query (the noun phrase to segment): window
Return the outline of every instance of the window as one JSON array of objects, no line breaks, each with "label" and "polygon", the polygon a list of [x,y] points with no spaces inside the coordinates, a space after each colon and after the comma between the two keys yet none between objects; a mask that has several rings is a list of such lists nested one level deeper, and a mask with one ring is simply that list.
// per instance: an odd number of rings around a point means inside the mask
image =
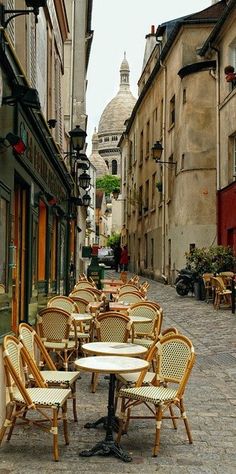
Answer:
[{"label": "window", "polygon": [[131,168],[133,159],[132,157],[133,147],[133,143],[130,139],[129,143],[129,147],[128,162],[128,168]]},{"label": "window", "polygon": [[7,279],[7,252],[8,236],[7,232],[8,228],[7,226],[8,222],[7,216],[8,212],[8,204],[6,200],[4,198],[0,197],[0,294],[5,293],[6,293]]},{"label": "window", "polygon": [[150,256],[151,260],[150,265],[151,263],[151,269],[154,270],[154,240],[155,239],[151,238],[151,254]]},{"label": "window", "polygon": [[168,188],[167,190],[168,194],[167,199],[169,199],[170,200],[172,196],[172,191],[174,176],[174,172],[175,168],[173,164],[172,166],[171,163],[173,163],[173,155],[171,155],[168,160],[170,164],[169,166],[168,164]]},{"label": "window", "polygon": [[143,131],[141,131],[140,138],[140,164],[144,163],[143,162]]},{"label": "window", "polygon": [[117,160],[112,160],[112,175],[117,175]]},{"label": "window", "polygon": [[118,139],[118,137],[116,136],[112,136],[112,141],[117,141]]},{"label": "window", "polygon": [[236,136],[234,136],[233,147],[233,177],[235,181],[236,179]]},{"label": "window", "polygon": [[185,154],[182,154],[181,159],[181,170],[185,169],[184,168],[184,166],[185,162],[184,164],[185,160]]},{"label": "window", "polygon": [[148,120],[146,128],[146,158],[150,157],[149,156],[149,152],[150,140],[150,123]]},{"label": "window", "polygon": [[170,101],[170,109],[169,122],[169,126],[172,126],[175,122],[175,94]]},{"label": "window", "polygon": [[159,129],[159,133],[160,139],[161,139],[163,135],[163,128],[162,130],[163,125],[163,121],[164,111],[163,98],[161,101],[160,119]]},{"label": "window", "polygon": [[108,160],[105,160],[105,162],[109,170],[109,164]]},{"label": "window", "polygon": [[145,184],[145,197],[144,208],[144,212],[147,212],[149,208],[149,180],[147,180]]},{"label": "window", "polygon": [[104,142],[109,142],[109,137],[105,137],[104,140]]},{"label": "window", "polygon": [[143,188],[144,187],[140,186],[139,191],[138,207],[138,212],[139,216],[142,216],[142,212],[143,198]]},{"label": "window", "polygon": [[186,90],[184,87],[183,92],[183,104],[185,104],[187,99],[186,98]]},{"label": "window", "polygon": [[152,176],[152,189],[151,193],[152,191],[151,202],[151,207],[154,208],[155,206],[156,189],[156,174],[155,172]]},{"label": "window", "polygon": [[5,334],[11,330],[11,323],[12,317],[11,306],[9,305],[8,292],[8,274],[10,265],[11,263],[13,268],[15,257],[15,250],[14,245],[9,245],[9,234],[10,226],[9,228],[10,193],[4,190],[4,188],[0,187],[0,335]]}]

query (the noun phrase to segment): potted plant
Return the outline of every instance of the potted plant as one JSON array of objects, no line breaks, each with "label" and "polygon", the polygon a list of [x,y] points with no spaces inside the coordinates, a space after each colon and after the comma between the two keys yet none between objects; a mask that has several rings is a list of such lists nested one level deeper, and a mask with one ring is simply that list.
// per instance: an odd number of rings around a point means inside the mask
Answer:
[{"label": "potted plant", "polygon": [[236,74],[234,70],[234,67],[230,65],[229,65],[224,68],[224,72],[226,76],[226,80],[227,82],[231,82],[235,80],[236,78]]},{"label": "potted plant", "polygon": [[204,287],[202,277],[203,273],[210,273],[217,274],[224,271],[234,271],[236,263],[232,248],[219,245],[206,248],[193,248],[190,252],[186,253],[186,263],[189,268],[197,273],[198,277],[196,281],[196,295],[197,299],[204,299]]}]

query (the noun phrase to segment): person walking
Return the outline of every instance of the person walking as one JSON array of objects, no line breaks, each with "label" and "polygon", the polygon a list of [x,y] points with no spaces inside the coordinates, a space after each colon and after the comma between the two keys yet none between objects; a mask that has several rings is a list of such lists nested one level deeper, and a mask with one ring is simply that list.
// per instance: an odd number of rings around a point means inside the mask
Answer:
[{"label": "person walking", "polygon": [[128,254],[128,248],[126,244],[122,249],[121,252],[120,263],[120,267],[121,271],[127,271],[128,267],[128,263],[129,259]]},{"label": "person walking", "polygon": [[117,272],[119,271],[119,267],[121,255],[121,249],[120,245],[116,245],[116,247],[115,245],[113,249],[114,257],[115,267],[115,271]]}]

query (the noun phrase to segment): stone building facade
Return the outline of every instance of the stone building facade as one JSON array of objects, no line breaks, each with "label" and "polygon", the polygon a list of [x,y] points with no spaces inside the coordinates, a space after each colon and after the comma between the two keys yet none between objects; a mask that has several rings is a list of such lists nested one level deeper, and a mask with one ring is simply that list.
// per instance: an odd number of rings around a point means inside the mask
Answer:
[{"label": "stone building facade", "polygon": [[[156,34],[157,42],[146,63],[139,82],[139,97],[120,143],[122,154],[123,197],[125,198],[125,232],[130,254],[130,269],[136,272],[152,276],[158,279],[164,273],[170,282],[174,281],[176,270],[185,265],[185,252],[194,247],[208,246],[216,242],[216,130],[215,107],[215,72],[216,63],[214,59],[204,59],[198,56],[200,48],[206,40],[225,8],[225,2],[219,2],[195,14],[165,23],[158,27]],[[162,144],[163,151],[160,163],[156,163],[152,158],[151,148],[157,140]]]}]

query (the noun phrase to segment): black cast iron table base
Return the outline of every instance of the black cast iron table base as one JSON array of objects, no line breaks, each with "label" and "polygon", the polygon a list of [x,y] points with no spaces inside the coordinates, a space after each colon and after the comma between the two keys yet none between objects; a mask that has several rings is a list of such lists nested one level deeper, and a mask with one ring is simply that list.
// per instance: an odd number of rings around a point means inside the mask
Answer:
[{"label": "black cast iron table base", "polygon": [[105,440],[96,444],[93,448],[86,450],[80,452],[79,455],[83,457],[89,457],[95,455],[110,456],[114,456],[120,459],[125,462],[131,462],[132,458],[117,444],[112,440],[111,441]]},{"label": "black cast iron table base", "polygon": [[115,384],[115,375],[110,373],[109,383],[108,406],[107,408],[108,410],[107,416],[101,418],[94,423],[87,423],[84,427],[91,428],[96,427],[98,424],[103,423],[106,430],[106,435],[105,440],[98,443],[90,449],[86,450],[80,452],[79,455],[83,457],[89,457],[94,455],[113,456],[117,457],[125,462],[129,462],[133,460],[118,444],[114,442],[113,436],[113,432],[115,419],[114,404]]},{"label": "black cast iron table base", "polygon": [[[90,429],[94,429],[98,427],[99,425],[103,424],[103,428],[106,430],[107,428],[108,418],[107,416],[103,416],[94,422],[89,422],[84,425],[84,428]],[[113,417],[112,418],[112,427],[113,431],[118,432],[119,430],[119,418],[115,416]]]}]

